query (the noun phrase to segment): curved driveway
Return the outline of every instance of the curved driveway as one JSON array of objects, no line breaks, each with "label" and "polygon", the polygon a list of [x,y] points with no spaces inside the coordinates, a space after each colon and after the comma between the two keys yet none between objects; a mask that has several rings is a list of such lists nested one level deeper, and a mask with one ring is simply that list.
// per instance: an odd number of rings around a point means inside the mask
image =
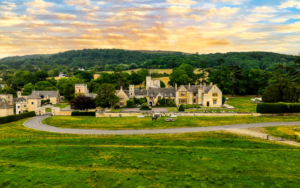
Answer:
[{"label": "curved driveway", "polygon": [[41,123],[44,118],[51,117],[49,116],[39,116],[32,118],[25,122],[23,125],[28,128],[44,131],[58,133],[83,134],[145,134],[168,133],[186,133],[191,132],[214,131],[218,131],[236,129],[241,129],[257,127],[279,126],[282,125],[300,125],[300,122],[279,122],[259,123],[247,124],[225,125],[220,126],[202,127],[195,127],[181,128],[159,129],[134,130],[100,130],[82,129],[78,129],[62,128],[46,125]]}]

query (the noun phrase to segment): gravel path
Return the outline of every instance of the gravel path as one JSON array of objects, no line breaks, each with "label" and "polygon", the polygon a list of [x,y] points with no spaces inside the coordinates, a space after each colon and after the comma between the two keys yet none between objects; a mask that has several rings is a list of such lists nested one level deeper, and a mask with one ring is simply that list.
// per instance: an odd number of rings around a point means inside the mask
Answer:
[{"label": "gravel path", "polygon": [[43,124],[41,122],[44,118],[50,117],[48,116],[38,116],[33,118],[32,118],[25,122],[24,125],[25,127],[37,130],[59,133],[84,134],[145,134],[168,133],[183,133],[192,132],[213,131],[217,131],[239,129],[244,129],[258,127],[278,126],[283,125],[300,125],[300,122],[277,122],[261,123],[245,124],[227,125],[207,127],[193,127],[183,128],[161,129],[157,129],[135,130],[99,130],[81,129],[77,129],[63,128],[55,127]]}]

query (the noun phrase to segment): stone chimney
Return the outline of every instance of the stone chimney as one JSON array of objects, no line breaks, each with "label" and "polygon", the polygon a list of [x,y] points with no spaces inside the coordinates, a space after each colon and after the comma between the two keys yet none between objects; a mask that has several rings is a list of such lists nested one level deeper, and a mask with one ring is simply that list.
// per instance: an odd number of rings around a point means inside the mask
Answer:
[{"label": "stone chimney", "polygon": [[214,85],[213,84],[213,82],[210,82],[210,86]]},{"label": "stone chimney", "polygon": [[177,83],[175,83],[175,90],[177,90]]},{"label": "stone chimney", "polygon": [[200,90],[203,90],[203,86],[201,82],[200,86]]},{"label": "stone chimney", "polygon": [[120,88],[121,92],[123,89],[122,85]]},{"label": "stone chimney", "polygon": [[190,88],[190,82],[188,87]]},{"label": "stone chimney", "polygon": [[206,82],[202,85],[206,86]]}]

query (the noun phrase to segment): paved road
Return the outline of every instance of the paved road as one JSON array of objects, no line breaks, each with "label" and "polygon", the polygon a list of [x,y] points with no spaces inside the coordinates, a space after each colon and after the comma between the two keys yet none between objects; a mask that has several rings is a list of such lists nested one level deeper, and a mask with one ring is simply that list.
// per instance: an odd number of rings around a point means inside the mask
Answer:
[{"label": "paved road", "polygon": [[50,117],[48,116],[39,116],[32,118],[25,122],[24,126],[32,129],[51,132],[60,133],[83,134],[145,134],[168,133],[184,133],[191,132],[214,131],[226,130],[237,129],[241,129],[257,127],[279,126],[280,125],[300,125],[300,122],[279,122],[263,123],[247,124],[225,125],[221,126],[203,127],[176,128],[170,129],[158,129],[136,130],[98,130],[80,129],[60,128],[47,125],[41,123],[41,121],[45,118]]},{"label": "paved road", "polygon": [[158,112],[163,113],[168,112],[168,108],[152,108],[152,109],[151,111],[147,110],[141,110],[138,108],[124,108],[122,112],[149,112],[147,113],[152,112]]}]

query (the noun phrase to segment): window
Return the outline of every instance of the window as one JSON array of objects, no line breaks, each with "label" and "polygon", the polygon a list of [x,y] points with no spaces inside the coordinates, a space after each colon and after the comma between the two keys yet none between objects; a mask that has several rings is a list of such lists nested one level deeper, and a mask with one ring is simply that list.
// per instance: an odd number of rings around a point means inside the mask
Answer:
[{"label": "window", "polygon": [[120,101],[124,101],[124,98],[120,98]]},{"label": "window", "polygon": [[10,101],[7,102],[10,103]]},{"label": "window", "polygon": [[218,95],[218,93],[213,93],[213,97],[217,97]]},{"label": "window", "polygon": [[32,102],[32,105],[34,105],[34,102]]},{"label": "window", "polygon": [[161,100],[161,96],[160,97],[159,95],[158,100]]},{"label": "window", "polygon": [[196,103],[196,99],[194,99],[194,103]]},{"label": "window", "polygon": [[20,108],[20,106],[17,107]]},{"label": "window", "polygon": [[124,102],[120,102],[120,106],[124,106]]},{"label": "window", "polygon": [[217,104],[217,100],[213,100],[213,104],[216,105]]},{"label": "window", "polygon": [[10,99],[10,96],[8,96],[8,99]]},{"label": "window", "polygon": [[181,96],[185,96],[185,92],[181,92]]},{"label": "window", "polygon": [[194,93],[195,98],[197,95],[197,93]]},{"label": "window", "polygon": [[186,103],[186,99],[180,99],[180,104],[185,104]]},{"label": "window", "polygon": [[24,107],[27,107],[25,104]]}]

